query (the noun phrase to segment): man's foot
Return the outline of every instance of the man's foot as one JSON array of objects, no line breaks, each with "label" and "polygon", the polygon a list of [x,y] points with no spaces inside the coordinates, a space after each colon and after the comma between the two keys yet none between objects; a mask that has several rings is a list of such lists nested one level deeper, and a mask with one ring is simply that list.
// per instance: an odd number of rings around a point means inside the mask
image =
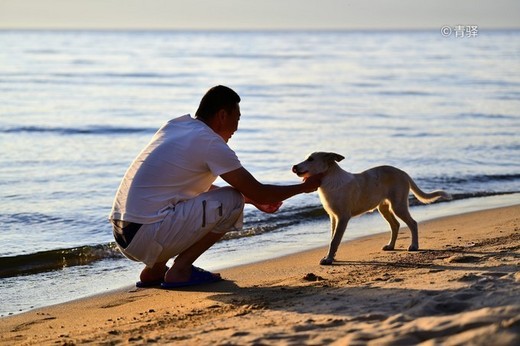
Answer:
[{"label": "man's foot", "polygon": [[146,266],[142,271],[140,275],[140,281],[136,282],[136,287],[148,287],[159,286],[164,280],[165,274],[169,269],[164,263],[160,263],[155,265],[155,266],[151,268]]}]

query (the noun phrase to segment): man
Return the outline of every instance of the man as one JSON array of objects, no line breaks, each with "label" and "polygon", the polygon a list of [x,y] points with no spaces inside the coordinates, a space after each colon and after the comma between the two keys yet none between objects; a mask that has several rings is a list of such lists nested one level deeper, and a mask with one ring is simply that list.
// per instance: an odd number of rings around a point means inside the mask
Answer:
[{"label": "man", "polygon": [[[281,205],[282,201],[297,194],[315,191],[319,186],[321,177],[312,177],[299,184],[291,185],[268,185],[258,182],[241,164],[235,153],[227,143],[237,129],[240,117],[239,96],[230,88],[223,86],[215,86],[204,95],[194,118],[188,115],[173,119],[159,129],[150,142],[133,162],[127,171],[118,189],[110,216],[117,245],[125,256],[133,260],[142,262],[147,266],[141,271],[138,287],[160,285],[164,288],[171,288],[213,282],[221,279],[219,274],[214,274],[193,266],[193,262],[228,231],[241,228],[244,203],[251,203],[264,212],[275,212]],[[219,188],[212,185],[218,175],[231,186]],[[171,268],[166,267],[167,260],[176,257]]]}]

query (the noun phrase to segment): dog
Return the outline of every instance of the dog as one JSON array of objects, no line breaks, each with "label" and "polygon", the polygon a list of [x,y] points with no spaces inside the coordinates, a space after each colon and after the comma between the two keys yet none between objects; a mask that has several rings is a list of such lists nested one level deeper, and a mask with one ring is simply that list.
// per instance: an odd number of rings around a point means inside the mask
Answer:
[{"label": "dog", "polygon": [[407,251],[417,251],[419,247],[418,231],[417,222],[410,216],[408,198],[410,190],[422,203],[430,203],[440,198],[451,199],[451,195],[441,190],[426,193],[421,190],[407,173],[397,168],[390,166],[381,166],[372,168],[357,174],[350,173],[342,169],[337,163],[345,158],[341,155],[330,152],[314,152],[308,156],[306,160],[292,167],[293,172],[304,179],[313,175],[323,174],[322,183],[318,190],[321,203],[330,217],[332,237],[327,255],[320,261],[320,265],[328,265],[332,264],[350,218],[377,209],[390,226],[391,230],[391,237],[389,242],[381,249],[387,251],[394,250],[400,225],[396,217],[404,221],[411,231],[411,244]]}]

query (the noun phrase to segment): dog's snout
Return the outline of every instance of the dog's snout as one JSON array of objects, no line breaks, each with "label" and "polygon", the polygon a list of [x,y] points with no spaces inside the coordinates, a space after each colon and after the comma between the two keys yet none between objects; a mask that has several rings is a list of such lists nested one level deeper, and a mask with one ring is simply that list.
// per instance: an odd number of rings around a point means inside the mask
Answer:
[{"label": "dog's snout", "polygon": [[292,172],[295,173],[297,173],[297,165],[294,165],[292,168]]}]

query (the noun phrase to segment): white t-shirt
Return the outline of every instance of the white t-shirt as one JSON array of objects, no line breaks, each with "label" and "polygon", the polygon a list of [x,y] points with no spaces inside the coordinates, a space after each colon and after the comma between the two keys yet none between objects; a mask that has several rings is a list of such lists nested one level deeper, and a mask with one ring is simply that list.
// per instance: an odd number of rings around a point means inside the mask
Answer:
[{"label": "white t-shirt", "polygon": [[157,131],[151,141],[133,162],[125,174],[117,192],[109,218],[114,219],[146,224],[162,221],[170,208],[181,201],[189,199],[209,190],[212,184],[218,176],[242,167],[240,162],[235,153],[222,138],[203,122],[192,118],[188,114],[170,121]]}]

